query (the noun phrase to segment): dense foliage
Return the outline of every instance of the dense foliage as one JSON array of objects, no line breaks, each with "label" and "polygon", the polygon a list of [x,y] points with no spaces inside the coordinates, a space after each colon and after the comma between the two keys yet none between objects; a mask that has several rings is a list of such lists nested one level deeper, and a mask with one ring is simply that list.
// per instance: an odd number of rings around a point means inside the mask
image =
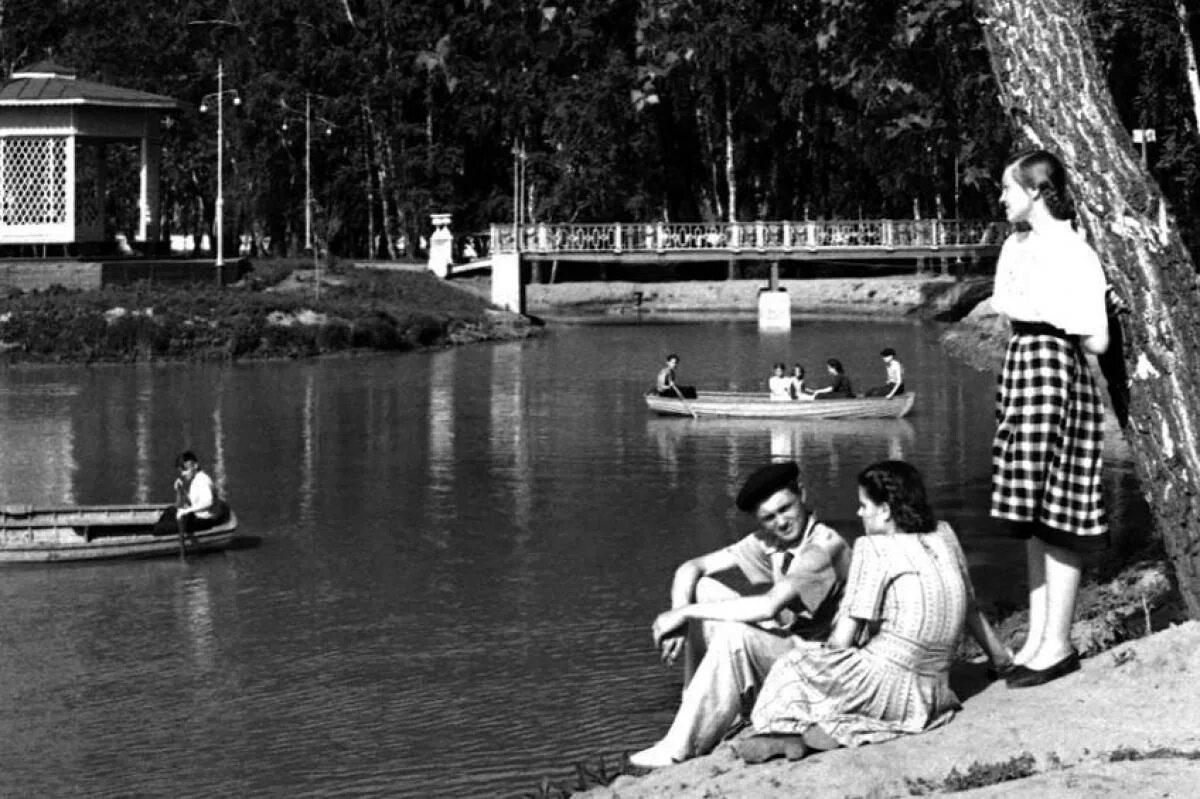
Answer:
[{"label": "dense foliage", "polygon": [[167,359],[220,359],[298,357],[355,350],[400,351],[444,343],[530,335],[534,329],[521,318],[490,314],[483,298],[444,283],[426,273],[349,273],[324,276],[319,301],[314,295],[311,271],[301,283],[290,270],[272,268],[240,287],[217,289],[207,285],[172,287],[147,284],[96,291],[70,291],[57,286],[44,292],[18,293],[0,301],[0,348],[8,359],[27,361],[147,361]]},{"label": "dense foliage", "polygon": [[[1012,147],[971,2],[964,0],[279,0],[268,4],[250,0],[3,0],[0,4],[0,62],[9,70],[46,57],[76,68],[81,76],[172,96],[184,103],[165,128],[163,213],[166,232],[197,233],[211,229],[215,180],[215,119],[198,108],[215,89],[218,60],[242,105],[226,107],[226,232],[253,234],[263,246],[294,251],[302,240],[305,175],[305,100],[311,99],[312,174],[318,238],[339,254],[362,255],[404,234],[410,244],[428,233],[430,211],[451,211],[461,232],[513,218],[514,171],[525,174],[522,208],[526,221],[666,220],[994,214],[997,166]],[[1200,193],[1195,133],[1173,0],[1088,0],[1094,32],[1126,124],[1158,129],[1150,163],[1183,220],[1193,218]]]}]

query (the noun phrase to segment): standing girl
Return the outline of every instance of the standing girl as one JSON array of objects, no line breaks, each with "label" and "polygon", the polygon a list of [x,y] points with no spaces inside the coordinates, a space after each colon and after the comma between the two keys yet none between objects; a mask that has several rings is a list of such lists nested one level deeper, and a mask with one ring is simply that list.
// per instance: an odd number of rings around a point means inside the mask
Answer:
[{"label": "standing girl", "polygon": [[1018,229],[1004,243],[999,260],[992,304],[1012,322],[1012,333],[999,382],[997,410],[998,426],[993,444],[991,516],[1007,521],[1014,536],[1026,541],[1030,591],[1029,634],[1007,679],[1010,688],[1039,685],[1080,668],[1069,637],[1080,579],[1082,554],[1108,546],[1107,522],[1101,492],[1103,405],[1084,353],[1101,354],[1108,348],[1104,275],[1097,256],[1075,229],[1075,214],[1062,163],[1051,153],[1038,149],[1017,156],[1005,168],[1001,199],[1009,223]]}]

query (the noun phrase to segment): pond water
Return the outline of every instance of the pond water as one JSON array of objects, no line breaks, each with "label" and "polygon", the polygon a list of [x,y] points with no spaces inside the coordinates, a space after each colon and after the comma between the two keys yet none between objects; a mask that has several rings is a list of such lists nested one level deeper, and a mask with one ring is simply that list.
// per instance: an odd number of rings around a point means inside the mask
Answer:
[{"label": "pond water", "polygon": [[[665,730],[677,701],[680,675],[659,665],[648,632],[654,614],[667,606],[670,573],[686,557],[722,546],[753,526],[731,506],[741,478],[773,457],[798,459],[821,517],[847,532],[856,532],[854,478],[860,468],[879,457],[904,457],[923,469],[938,510],[961,531],[981,598],[1021,601],[1024,555],[986,520],[994,377],[949,360],[936,344],[936,330],[918,323],[802,321],[789,334],[764,334],[745,322],[554,327],[544,339],[389,357],[236,365],[10,368],[0,372],[0,503],[171,502],[172,458],[183,448],[196,449],[237,510],[248,545],[223,554],[179,560],[10,568],[0,573],[0,795],[514,796],[537,790],[543,776],[570,786],[574,765],[646,746]],[[897,348],[919,400],[910,418],[886,421],[778,423],[654,418],[640,398],[668,351],[682,355],[680,381],[712,388],[759,388],[776,359],[815,367],[828,356],[841,357],[857,387],[881,381],[880,348]],[[1107,475],[1117,528],[1132,525],[1131,469],[1118,460]]]}]

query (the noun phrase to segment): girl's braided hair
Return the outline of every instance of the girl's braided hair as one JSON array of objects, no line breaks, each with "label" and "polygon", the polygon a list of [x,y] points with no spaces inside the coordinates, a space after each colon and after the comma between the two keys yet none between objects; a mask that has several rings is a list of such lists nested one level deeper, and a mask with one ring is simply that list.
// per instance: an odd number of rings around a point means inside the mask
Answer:
[{"label": "girl's braided hair", "polygon": [[927,498],[922,478],[916,468],[905,462],[896,460],[885,460],[869,466],[858,475],[858,484],[875,504],[887,504],[891,512],[892,518],[899,530],[906,533],[927,533],[936,529],[936,519]]},{"label": "girl's braided hair", "polygon": [[1020,184],[1030,191],[1038,191],[1051,215],[1059,220],[1070,220],[1074,226],[1077,220],[1076,207],[1067,186],[1065,169],[1059,158],[1046,150],[1034,149],[1020,153],[1012,158],[1008,164],[1014,168],[1015,177]]}]

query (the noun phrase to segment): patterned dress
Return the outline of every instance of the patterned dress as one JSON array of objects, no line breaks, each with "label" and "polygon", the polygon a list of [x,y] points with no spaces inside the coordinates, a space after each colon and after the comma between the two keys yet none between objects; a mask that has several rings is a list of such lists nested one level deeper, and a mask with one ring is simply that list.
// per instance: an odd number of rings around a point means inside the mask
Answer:
[{"label": "patterned dress", "polygon": [[805,642],[776,662],[765,681],[751,716],[755,732],[799,734],[815,725],[843,746],[856,746],[919,732],[948,722],[960,706],[947,678],[973,595],[962,552],[952,529],[943,521],[933,533],[862,536],[856,543],[841,613],[867,622],[870,636],[863,646],[840,649]]}]

